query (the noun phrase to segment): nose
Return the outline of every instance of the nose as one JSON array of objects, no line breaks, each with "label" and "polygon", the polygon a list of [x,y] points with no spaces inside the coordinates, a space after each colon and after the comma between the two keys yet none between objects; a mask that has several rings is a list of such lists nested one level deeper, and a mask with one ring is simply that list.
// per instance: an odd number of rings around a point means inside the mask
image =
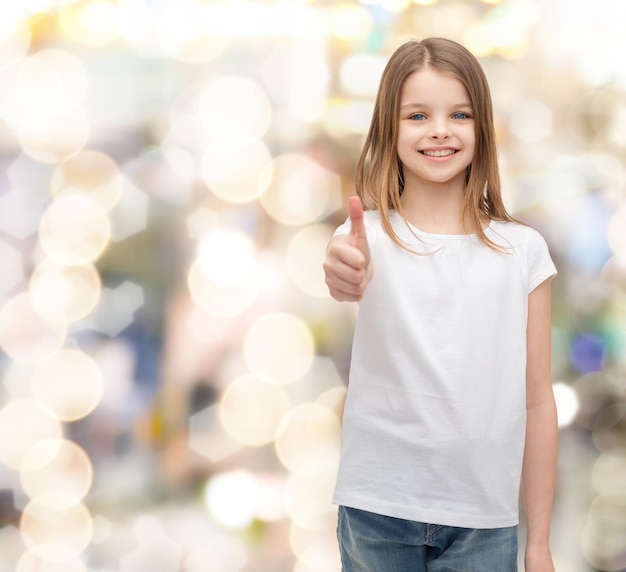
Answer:
[{"label": "nose", "polygon": [[450,136],[450,130],[446,120],[442,118],[435,121],[431,124],[431,130],[430,137],[435,140],[447,140]]}]

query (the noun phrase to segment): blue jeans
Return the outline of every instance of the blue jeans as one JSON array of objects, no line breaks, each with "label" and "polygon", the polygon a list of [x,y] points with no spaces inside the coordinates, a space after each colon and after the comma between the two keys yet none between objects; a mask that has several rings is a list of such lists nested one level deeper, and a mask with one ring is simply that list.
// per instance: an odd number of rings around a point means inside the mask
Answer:
[{"label": "blue jeans", "polygon": [[384,516],[356,509],[340,506],[338,517],[338,537],[343,572],[517,572],[517,526],[491,529],[477,529],[435,525]]}]

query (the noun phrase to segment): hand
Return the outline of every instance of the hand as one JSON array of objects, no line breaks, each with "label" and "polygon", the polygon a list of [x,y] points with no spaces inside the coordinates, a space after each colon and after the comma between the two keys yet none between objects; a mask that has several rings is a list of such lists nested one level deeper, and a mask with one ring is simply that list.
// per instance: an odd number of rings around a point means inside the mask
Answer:
[{"label": "hand", "polygon": [[525,572],[555,572],[555,570],[551,554],[549,547],[537,547],[527,546],[525,554]]},{"label": "hand", "polygon": [[323,266],[325,273],[325,277],[331,296],[338,301],[357,301],[361,299],[373,272],[370,257],[370,253],[363,219],[364,215],[362,202],[359,197],[354,196],[349,199],[348,207],[351,224],[351,229],[348,235],[335,237],[329,244]]}]

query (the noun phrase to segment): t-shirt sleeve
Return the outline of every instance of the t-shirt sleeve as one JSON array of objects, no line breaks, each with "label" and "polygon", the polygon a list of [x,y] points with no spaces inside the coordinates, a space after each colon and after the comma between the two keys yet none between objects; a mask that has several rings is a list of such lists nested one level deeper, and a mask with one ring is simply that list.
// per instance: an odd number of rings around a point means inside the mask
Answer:
[{"label": "t-shirt sleeve", "polygon": [[528,292],[531,292],[547,279],[554,277],[557,273],[556,267],[550,255],[549,249],[545,240],[537,231],[531,230],[529,239],[528,258]]}]

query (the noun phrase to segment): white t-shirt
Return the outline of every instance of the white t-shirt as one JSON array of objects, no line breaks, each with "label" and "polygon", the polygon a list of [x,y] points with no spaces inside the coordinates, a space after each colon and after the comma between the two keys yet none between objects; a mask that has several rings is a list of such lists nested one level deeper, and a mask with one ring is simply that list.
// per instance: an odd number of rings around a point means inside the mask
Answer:
[{"label": "white t-shirt", "polygon": [[[413,521],[472,528],[495,528],[517,525],[519,518],[518,502],[526,416],[525,387],[527,306],[529,293],[556,272],[545,242],[538,232],[521,224],[492,221],[485,233],[495,242],[513,248],[505,254],[488,247],[475,235],[432,235],[410,227],[422,239],[418,241],[398,214],[392,211],[390,220],[399,236],[421,252],[433,252],[423,257],[401,250],[384,231],[377,211],[365,211],[365,226],[375,272],[361,301],[354,336],[348,390],[344,412],[340,464],[333,503]],[[350,220],[336,230],[336,235],[349,233]]]}]

